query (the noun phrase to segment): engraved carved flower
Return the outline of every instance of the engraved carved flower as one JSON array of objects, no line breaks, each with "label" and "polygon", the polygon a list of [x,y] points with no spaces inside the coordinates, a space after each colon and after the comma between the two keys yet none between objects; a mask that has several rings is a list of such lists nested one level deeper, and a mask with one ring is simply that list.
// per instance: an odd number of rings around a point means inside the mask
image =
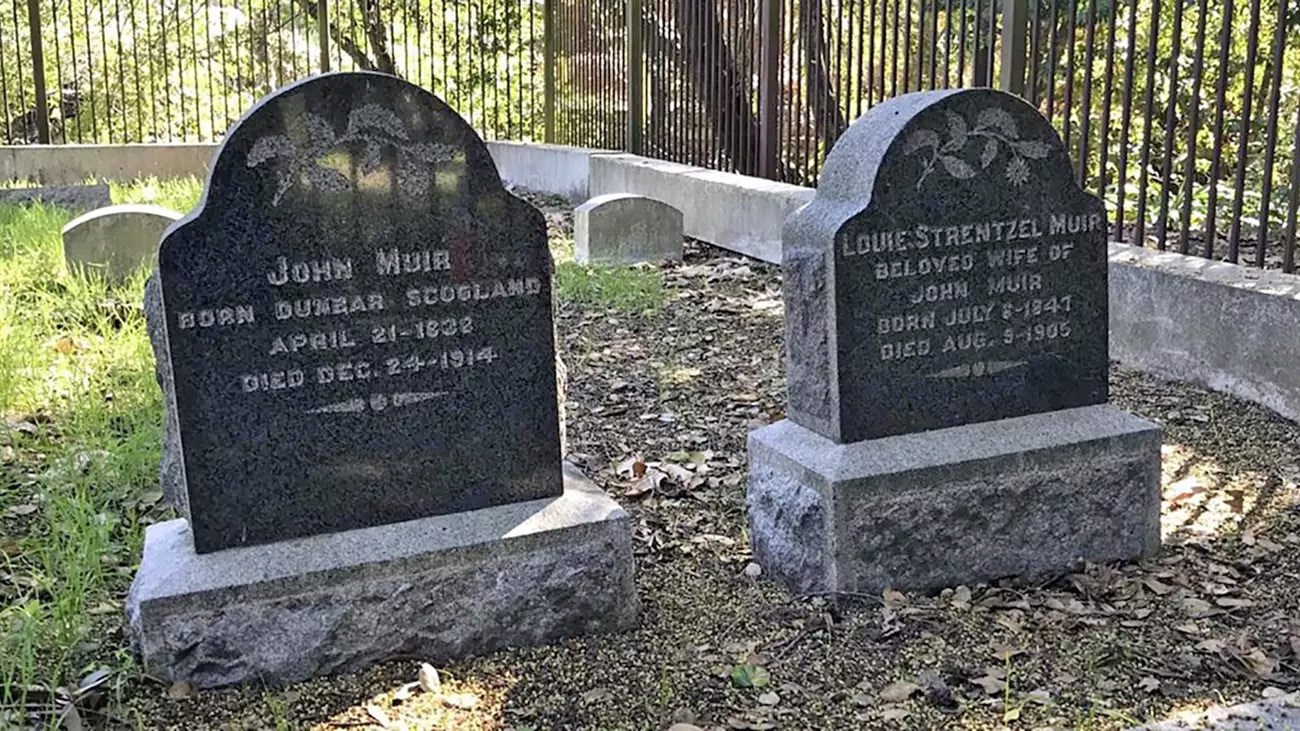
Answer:
[{"label": "engraved carved flower", "polygon": [[[996,106],[979,111],[972,124],[951,110],[943,110],[947,129],[943,132],[923,128],[914,130],[904,143],[903,154],[909,155],[924,151],[926,157],[916,187],[920,191],[925,180],[936,170],[942,170],[955,179],[970,179],[984,174],[997,159],[1005,153],[1011,153],[1005,168],[1006,179],[1016,187],[1023,185],[1032,177],[1028,161],[1047,158],[1053,148],[1048,142],[1021,138],[1016,118],[1009,112]],[[976,155],[970,157],[968,150]]]},{"label": "engraved carved flower", "polygon": [[1023,185],[1029,181],[1030,177],[1030,171],[1027,163],[1024,158],[1018,156],[1011,159],[1006,166],[1005,174],[1008,181],[1014,186],[1018,187]]}]

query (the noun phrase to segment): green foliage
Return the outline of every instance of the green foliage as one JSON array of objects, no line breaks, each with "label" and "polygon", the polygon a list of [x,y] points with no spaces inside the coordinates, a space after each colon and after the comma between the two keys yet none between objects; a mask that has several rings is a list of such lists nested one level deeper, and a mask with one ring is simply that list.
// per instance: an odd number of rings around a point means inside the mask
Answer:
[{"label": "green foliage", "polygon": [[[322,70],[316,0],[218,0],[212,3],[189,0],[58,0],[43,0],[41,21],[46,87],[50,98],[52,141],[90,143],[212,140],[220,137],[245,110],[274,89]],[[335,70],[371,69],[392,72],[436,92],[486,136],[530,139],[541,135],[541,4],[511,0],[360,0],[350,3],[330,3],[329,66]],[[26,0],[0,0],[0,17],[14,22],[0,25],[0,143],[35,141],[34,94]]]}]

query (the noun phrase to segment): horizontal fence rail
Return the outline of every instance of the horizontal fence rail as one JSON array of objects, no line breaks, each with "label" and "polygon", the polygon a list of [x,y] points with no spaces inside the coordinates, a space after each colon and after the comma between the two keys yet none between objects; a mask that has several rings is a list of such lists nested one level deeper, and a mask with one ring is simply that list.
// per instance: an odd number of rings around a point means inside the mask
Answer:
[{"label": "horizontal fence rail", "polygon": [[1297,207],[1300,203],[1300,0],[0,0],[0,143],[213,141],[258,98],[286,83],[325,70],[373,69],[402,76],[439,94],[488,138],[539,140],[633,152],[694,165],[814,186],[826,154],[849,123],[876,104],[903,93],[924,89],[997,86],[1020,93],[1049,117],[1072,153],[1079,183],[1106,199],[1117,240],[1262,267],[1296,270]]}]

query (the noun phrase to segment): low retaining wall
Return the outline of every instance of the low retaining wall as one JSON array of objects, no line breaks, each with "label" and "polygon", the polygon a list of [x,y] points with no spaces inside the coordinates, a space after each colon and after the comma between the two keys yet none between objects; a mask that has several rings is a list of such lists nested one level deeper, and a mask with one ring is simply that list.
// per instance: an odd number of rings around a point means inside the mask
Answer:
[{"label": "low retaining wall", "polygon": [[1300,420],[1300,277],[1120,244],[1110,245],[1110,356],[1131,367],[1177,379],[1194,381],[1267,407],[1292,420]]},{"label": "low retaining wall", "polygon": [[145,177],[172,178],[189,176],[204,177],[217,145],[210,143],[199,144],[37,145],[0,147],[0,180],[28,180],[47,185],[62,185],[79,184],[91,180],[127,181]]},{"label": "low retaining wall", "polygon": [[581,203],[594,194],[588,191],[592,158],[607,151],[548,144],[504,141],[489,141],[487,145],[502,178],[508,184],[563,197],[575,203]]},{"label": "low retaining wall", "polygon": [[685,235],[771,263],[781,262],[781,233],[785,218],[814,197],[814,190],[757,178],[625,154],[595,154],[591,159],[590,196],[627,192],[660,200],[682,211]]}]

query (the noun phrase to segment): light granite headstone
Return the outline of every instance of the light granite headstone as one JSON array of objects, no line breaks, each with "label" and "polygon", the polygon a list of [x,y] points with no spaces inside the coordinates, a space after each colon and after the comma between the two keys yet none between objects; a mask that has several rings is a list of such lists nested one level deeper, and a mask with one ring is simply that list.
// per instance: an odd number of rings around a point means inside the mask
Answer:
[{"label": "light granite headstone", "polygon": [[1107,228],[1103,203],[1076,186],[1067,152],[1049,122],[1019,97],[984,89],[908,94],[875,107],[840,137],[826,161],[815,199],[787,219],[783,244],[790,418],[750,434],[749,516],[755,552],[765,569],[799,590],[878,591],[883,588],[925,588],[1066,570],[1079,558],[1100,561],[1148,556],[1159,545],[1159,428],[1107,405]]},{"label": "light granite headstone", "polygon": [[255,680],[276,683],[358,667],[399,653],[436,660],[632,625],[637,615],[627,514],[584,477],[561,462],[551,290],[552,266],[541,212],[505,191],[485,145],[462,118],[433,95],[393,76],[372,73],[325,74],[281,89],[256,105],[229,131],[215,157],[200,205],[162,238],[157,271],[146,287],[146,307],[166,408],[162,488],[185,517],[148,528],[142,562],[127,604],[133,637],[146,667],[155,675],[204,687]]},{"label": "light granite headstone", "polygon": [[159,242],[166,228],[181,217],[179,213],[159,206],[134,204],[120,204],[94,210],[80,216],[67,224],[62,231],[65,261],[70,271],[81,270],[100,273],[111,281],[120,281],[142,267],[151,267],[156,260]]},{"label": "light granite headstone", "polygon": [[683,247],[683,215],[681,211],[659,200],[631,194],[616,193],[594,197],[575,209],[574,226],[575,260],[581,264],[625,265],[646,262],[681,260]]}]

